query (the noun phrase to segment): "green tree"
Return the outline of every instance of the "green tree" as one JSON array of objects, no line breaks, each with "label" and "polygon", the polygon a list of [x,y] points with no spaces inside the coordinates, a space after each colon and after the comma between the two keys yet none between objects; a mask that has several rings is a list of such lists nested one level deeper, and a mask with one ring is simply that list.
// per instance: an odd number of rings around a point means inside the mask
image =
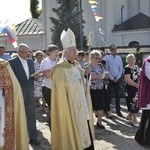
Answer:
[{"label": "green tree", "polygon": [[140,50],[140,47],[137,47],[135,53],[134,54],[136,58],[136,62],[139,67],[143,66],[142,65],[143,54]]},{"label": "green tree", "polygon": [[[59,6],[57,9],[53,8],[53,12],[57,15],[57,18],[50,17],[50,19],[54,25],[52,29],[51,27],[52,35],[52,42],[58,46],[62,49],[62,47],[60,39],[60,35],[63,30],[67,30],[69,28],[75,33],[76,39],[77,48],[79,48],[81,47],[80,42],[80,12],[81,14],[80,9],[79,1],[77,0],[56,0]],[[83,36],[83,48],[87,48],[87,43],[86,38],[87,37]],[[82,17],[82,30],[84,27],[83,25],[85,22]]]},{"label": "green tree", "polygon": [[41,10],[39,10],[39,0],[30,0],[30,10],[32,17],[37,19],[41,13]]}]

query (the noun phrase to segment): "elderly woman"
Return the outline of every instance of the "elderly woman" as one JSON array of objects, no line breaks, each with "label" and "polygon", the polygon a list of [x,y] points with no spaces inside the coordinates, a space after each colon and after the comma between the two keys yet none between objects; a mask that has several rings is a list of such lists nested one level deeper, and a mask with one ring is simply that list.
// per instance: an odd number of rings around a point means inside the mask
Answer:
[{"label": "elderly woman", "polygon": [[102,123],[102,118],[104,106],[104,101],[103,84],[103,79],[108,77],[107,72],[105,72],[105,70],[100,62],[101,57],[101,53],[97,50],[93,50],[90,54],[90,61],[89,65],[91,70],[90,77],[91,77],[91,81],[90,92],[93,106],[93,110],[95,111],[98,118],[97,125],[100,129],[105,129],[104,125]]},{"label": "elderly woman", "polygon": [[[36,106],[39,107],[40,105],[40,100],[42,100],[43,104],[43,111],[45,111],[46,105],[46,103],[43,97],[42,90],[42,86],[43,80],[44,78],[42,73],[41,73],[37,81],[36,79],[34,82],[34,97],[36,102]],[[43,59],[43,52],[39,50],[35,52],[35,58],[34,65],[35,71],[40,71],[40,66]]]},{"label": "elderly woman", "polygon": [[127,119],[131,122],[132,122],[134,126],[138,127],[139,125],[137,120],[137,116],[138,110],[136,107],[136,102],[135,98],[138,90],[139,84],[140,69],[136,64],[135,66],[136,59],[134,55],[135,54],[128,54],[126,58],[127,65],[125,66],[124,70],[125,84],[126,82],[125,86],[125,90],[126,102],[128,110],[128,114]]}]

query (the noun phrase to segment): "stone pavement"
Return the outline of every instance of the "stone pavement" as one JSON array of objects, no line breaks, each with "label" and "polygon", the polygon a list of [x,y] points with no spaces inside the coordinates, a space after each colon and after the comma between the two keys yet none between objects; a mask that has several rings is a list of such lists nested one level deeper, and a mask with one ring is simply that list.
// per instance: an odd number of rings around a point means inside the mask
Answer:
[{"label": "stone pavement", "polygon": [[[116,116],[113,103],[111,106],[112,113],[113,115],[113,120],[106,118],[105,114],[103,117],[103,124],[105,125],[106,129],[107,130],[101,130],[97,128],[96,123],[96,118],[94,115],[95,134],[95,139],[94,143],[95,147],[95,150],[146,150],[150,149],[150,147],[144,147],[140,145],[134,140],[134,136],[136,132],[137,128],[132,125],[126,118],[127,114],[127,111],[124,98],[121,101],[121,106],[122,110],[121,110],[124,116],[124,118],[123,118]],[[30,145],[30,150],[49,150],[51,149],[50,140],[50,132],[47,121],[48,120],[47,116],[43,116],[42,110],[39,108],[37,111],[37,123],[38,133],[38,137],[41,142],[41,146],[39,147],[31,147]],[[140,111],[138,115],[138,121],[140,121],[141,111]]]}]

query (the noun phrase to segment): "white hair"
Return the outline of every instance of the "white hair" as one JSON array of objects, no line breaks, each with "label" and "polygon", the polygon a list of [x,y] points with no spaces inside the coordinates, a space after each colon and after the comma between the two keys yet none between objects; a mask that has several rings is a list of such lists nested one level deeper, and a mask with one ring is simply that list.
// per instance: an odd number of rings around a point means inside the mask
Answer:
[{"label": "white hair", "polygon": [[21,50],[23,49],[21,48],[25,48],[29,49],[28,45],[23,43],[22,43],[20,44],[19,44],[17,48],[17,52]]}]

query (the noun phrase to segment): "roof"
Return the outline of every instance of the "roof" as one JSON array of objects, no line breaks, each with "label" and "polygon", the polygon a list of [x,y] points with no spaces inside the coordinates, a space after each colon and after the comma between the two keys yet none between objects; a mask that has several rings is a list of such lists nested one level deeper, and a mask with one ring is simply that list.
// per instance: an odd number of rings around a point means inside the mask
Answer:
[{"label": "roof", "polygon": [[32,18],[28,19],[25,21],[21,23],[16,25],[16,31],[17,35],[32,35],[43,34],[44,32],[42,25],[42,21],[38,19],[35,19]]},{"label": "roof", "polygon": [[146,14],[140,13],[136,15],[122,23],[118,25],[115,25],[113,31],[118,31],[131,30],[146,29],[150,28],[150,17],[145,15]]}]

